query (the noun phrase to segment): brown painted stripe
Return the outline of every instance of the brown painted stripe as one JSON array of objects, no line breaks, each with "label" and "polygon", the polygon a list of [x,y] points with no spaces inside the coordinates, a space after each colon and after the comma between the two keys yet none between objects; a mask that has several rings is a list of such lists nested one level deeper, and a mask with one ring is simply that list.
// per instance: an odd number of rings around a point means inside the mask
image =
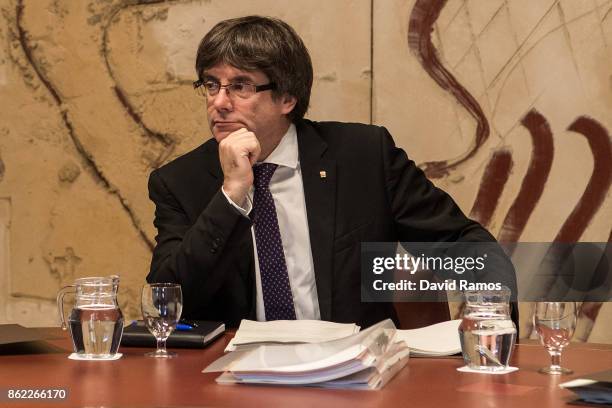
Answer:
[{"label": "brown painted stripe", "polygon": [[484,172],[476,198],[470,214],[470,218],[474,219],[485,227],[489,225],[500,198],[508,179],[513,166],[512,156],[510,150],[502,149],[494,152]]},{"label": "brown painted stripe", "polygon": [[2,160],[2,158],[0,155],[0,182],[2,181],[5,171],[5,166]]},{"label": "brown painted stripe", "polygon": [[578,133],[586,137],[593,156],[594,161],[592,174],[583,194],[574,209],[562,226],[555,238],[555,242],[577,242],[582,235],[597,211],[604,202],[612,181],[612,148],[608,132],[600,123],[593,119],[582,115],[574,121],[567,130]]},{"label": "brown painted stripe", "polygon": [[521,124],[529,130],[532,140],[533,148],[529,166],[518,193],[505,218],[498,237],[500,242],[518,242],[527,222],[542,194],[551,169],[554,152],[553,136],[549,125],[545,118],[533,108],[522,120]]},{"label": "brown painted stripe", "polygon": [[434,24],[438,18],[441,11],[446,4],[446,0],[418,0],[411,12],[408,31],[408,41],[409,49],[415,54],[421,65],[433,80],[443,89],[451,93],[460,105],[464,107],[477,123],[475,139],[469,149],[454,160],[448,160],[427,162],[420,165],[428,176],[432,178],[440,178],[448,174],[450,169],[454,168],[473,157],[489,136],[490,131],[488,122],[480,106],[476,100],[441,63],[438,53],[431,40],[431,34],[434,29]]},{"label": "brown painted stripe", "polygon": [[148,127],[129,99],[127,92],[121,87],[110,61],[110,48],[109,31],[111,26],[119,20],[119,16],[121,12],[129,8],[143,5],[150,6],[164,4],[165,0],[137,0],[126,3],[117,5],[109,14],[103,26],[101,46],[101,52],[107,72],[114,84],[113,89],[118,100],[132,120],[137,124],[147,138],[155,140],[165,147],[165,151],[161,151],[160,160],[152,166],[156,168],[171,154],[176,144],[173,136],[169,134],[158,132]]},{"label": "brown painted stripe", "polygon": [[[585,302],[581,305],[580,314],[581,316],[585,316],[591,320],[591,321],[595,322],[596,319],[603,304],[602,302]],[[589,333],[590,335],[590,330]]]}]

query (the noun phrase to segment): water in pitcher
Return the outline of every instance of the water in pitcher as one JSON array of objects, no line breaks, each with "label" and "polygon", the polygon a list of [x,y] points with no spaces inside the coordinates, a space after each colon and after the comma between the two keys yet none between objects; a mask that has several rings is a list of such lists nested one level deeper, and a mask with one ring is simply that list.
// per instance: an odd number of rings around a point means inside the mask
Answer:
[{"label": "water in pitcher", "polygon": [[119,308],[115,306],[106,304],[100,305],[91,304],[93,305],[85,305],[74,308],[69,318],[69,326],[74,345],[74,349],[77,354],[94,359],[98,358],[102,359],[110,357],[116,353],[119,346],[123,328],[123,316]]},{"label": "water in pitcher", "polygon": [[512,321],[503,315],[479,314],[475,313],[473,314],[464,315],[459,331],[464,360],[469,367],[481,370],[489,371],[504,370],[508,365],[509,361],[515,342],[517,331]]}]

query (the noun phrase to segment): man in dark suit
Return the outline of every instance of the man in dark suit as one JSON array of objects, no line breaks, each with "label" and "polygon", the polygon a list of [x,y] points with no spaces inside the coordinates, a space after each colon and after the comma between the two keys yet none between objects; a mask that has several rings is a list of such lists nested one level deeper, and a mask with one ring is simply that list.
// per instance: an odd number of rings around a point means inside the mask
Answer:
[{"label": "man in dark suit", "polygon": [[[494,241],[493,237],[477,223],[468,219],[448,195],[434,186],[395,143],[385,128],[370,125],[307,121],[303,117],[308,107],[313,75],[309,54],[296,32],[281,20],[252,16],[220,22],[201,40],[196,60],[197,80],[193,86],[203,91],[213,138],[196,149],[151,173],[149,184],[150,197],[156,205],[155,224],[158,231],[148,282],[180,282],[184,295],[184,316],[195,319],[220,320],[233,327],[243,319],[319,319],[343,322],[356,322],[364,328],[385,318],[397,319],[392,304],[361,302],[360,287],[360,242],[432,241]],[[515,288],[515,278],[511,270],[502,273],[498,280]]]}]

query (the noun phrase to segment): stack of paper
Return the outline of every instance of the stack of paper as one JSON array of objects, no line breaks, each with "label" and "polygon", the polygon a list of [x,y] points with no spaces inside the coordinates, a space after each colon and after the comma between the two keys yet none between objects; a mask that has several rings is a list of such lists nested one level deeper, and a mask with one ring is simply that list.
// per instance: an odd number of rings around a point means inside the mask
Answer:
[{"label": "stack of paper", "polygon": [[261,344],[288,343],[316,343],[334,340],[349,336],[359,332],[360,327],[354,324],[346,324],[315,320],[280,320],[276,321],[260,322],[248,320],[242,320],[238,330],[234,338],[230,341],[225,350],[226,352],[240,350],[244,350]]},{"label": "stack of paper", "polygon": [[380,389],[406,364],[410,352],[404,342],[392,342],[396,330],[391,320],[385,320],[359,333],[339,339],[320,343],[261,345],[245,350],[236,351],[225,355],[206,368],[203,372],[224,372],[216,381],[222,384],[249,383],[254,384],[302,385],[331,388]]},{"label": "stack of paper", "polygon": [[409,355],[436,357],[454,354],[461,350],[458,332],[460,320],[449,321],[414,330],[396,330],[392,320],[385,320],[359,333],[359,326],[321,321],[282,321],[258,322],[243,320],[235,336],[226,349],[232,352],[223,356],[206,368],[203,372],[223,372],[216,382],[223,384],[234,384],[239,383],[314,386],[327,388],[380,389],[402,368],[406,365]]},{"label": "stack of paper", "polygon": [[428,357],[447,356],[462,352],[458,330],[461,320],[452,320],[417,329],[409,330],[397,330],[395,336],[394,341],[404,341],[409,347],[411,356]]}]

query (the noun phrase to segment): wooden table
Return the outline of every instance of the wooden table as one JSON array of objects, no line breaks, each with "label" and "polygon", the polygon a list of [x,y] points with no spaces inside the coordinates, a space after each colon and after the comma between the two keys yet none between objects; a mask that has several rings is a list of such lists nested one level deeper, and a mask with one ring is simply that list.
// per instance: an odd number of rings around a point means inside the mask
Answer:
[{"label": "wooden table", "polygon": [[533,342],[517,345],[511,362],[521,370],[507,375],[489,375],[460,373],[455,370],[464,364],[458,357],[437,359],[411,358],[406,367],[381,391],[355,391],[244,385],[222,386],[215,383],[216,374],[202,374],[202,369],[220,355],[231,336],[226,335],[204,350],[177,349],[179,358],[167,360],[150,359],[143,356],[145,349],[121,347],[123,356],[120,360],[99,362],[75,361],[67,359],[71,346],[67,333],[61,333],[59,339],[45,342],[46,353],[14,355],[0,355],[0,387],[5,389],[50,388],[62,388],[68,390],[68,398],[63,401],[0,401],[0,406],[29,407],[196,407],[316,407],[444,407],[522,407],[563,407],[574,395],[557,387],[559,383],[593,372],[612,368],[612,345],[573,344],[563,352],[563,365],[575,370],[575,375],[559,377],[540,374],[536,371],[550,361],[543,347]]}]

